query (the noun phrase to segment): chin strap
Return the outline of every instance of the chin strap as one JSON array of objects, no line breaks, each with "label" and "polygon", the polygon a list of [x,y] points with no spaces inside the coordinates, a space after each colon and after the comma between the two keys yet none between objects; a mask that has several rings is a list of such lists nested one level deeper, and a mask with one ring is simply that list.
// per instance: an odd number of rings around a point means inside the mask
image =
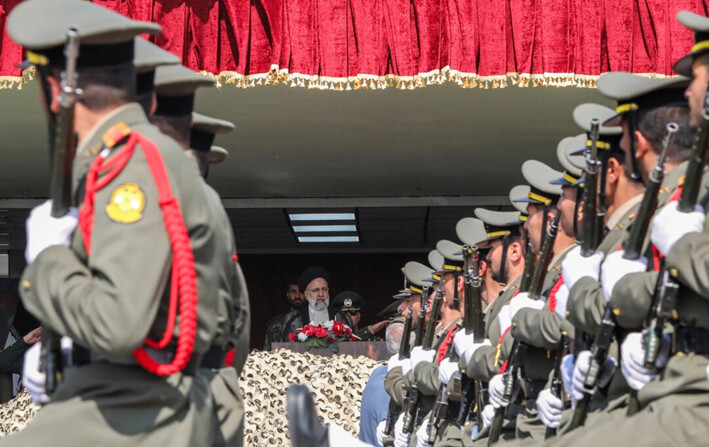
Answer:
[{"label": "chin strap", "polygon": [[[169,308],[166,328],[161,340],[155,341],[146,338],[144,342],[148,347],[162,349],[172,342],[179,304],[179,332],[175,354],[171,364],[162,364],[152,359],[143,347],[136,348],[133,354],[138,363],[146,370],[157,375],[166,376],[183,370],[191,358],[197,327],[197,290],[194,257],[188,233],[178,202],[171,192],[169,180],[161,154],[153,142],[136,132],[132,132],[122,123],[110,130],[107,136],[113,132],[116,138],[110,139],[113,143],[102,150],[92,164],[86,179],[86,192],[79,216],[79,224],[87,254],[91,255],[91,237],[94,219],[95,197],[97,192],[109,184],[126,166],[138,145],[143,151],[159,192],[159,201],[172,250],[172,264]],[[110,160],[106,161],[112,147],[127,138],[126,144]]]}]

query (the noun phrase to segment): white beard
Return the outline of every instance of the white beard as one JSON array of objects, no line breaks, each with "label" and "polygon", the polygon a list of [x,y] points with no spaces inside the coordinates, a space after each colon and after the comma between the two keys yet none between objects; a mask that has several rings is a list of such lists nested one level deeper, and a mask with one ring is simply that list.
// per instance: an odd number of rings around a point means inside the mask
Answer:
[{"label": "white beard", "polygon": [[323,302],[319,302],[316,300],[308,300],[309,302],[309,307],[314,311],[322,311],[327,309],[328,305],[328,304],[327,300]]}]

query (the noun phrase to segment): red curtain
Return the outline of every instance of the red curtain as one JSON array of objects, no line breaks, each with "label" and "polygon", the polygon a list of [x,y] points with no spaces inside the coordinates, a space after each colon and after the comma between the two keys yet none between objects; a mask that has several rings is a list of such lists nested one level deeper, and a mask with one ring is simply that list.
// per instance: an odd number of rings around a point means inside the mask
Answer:
[{"label": "red curtain", "polygon": [[[410,88],[448,81],[456,82],[464,87],[502,87],[511,84],[520,85],[593,86],[599,74],[609,71],[627,71],[654,76],[672,75],[671,64],[688,51],[692,43],[692,33],[676,21],[676,13],[684,9],[707,15],[708,0],[93,0],[99,4],[135,19],[155,21],[163,26],[163,34],[152,39],[160,46],[180,56],[184,65],[216,76],[222,82],[245,87],[264,84],[286,83],[290,85],[333,89],[401,87]],[[21,59],[21,49],[3,32],[0,38],[0,85],[9,86],[21,79],[15,66]],[[21,0],[0,0],[0,25],[4,26],[7,14]]]}]

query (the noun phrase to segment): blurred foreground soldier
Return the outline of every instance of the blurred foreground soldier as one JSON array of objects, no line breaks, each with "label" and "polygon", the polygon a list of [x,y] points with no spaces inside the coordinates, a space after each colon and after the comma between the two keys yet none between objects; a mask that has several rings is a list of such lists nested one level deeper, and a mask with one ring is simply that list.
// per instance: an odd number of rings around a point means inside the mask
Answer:
[{"label": "blurred foreground soldier", "polygon": [[387,320],[383,320],[359,329],[359,324],[361,320],[362,310],[364,305],[364,301],[360,295],[352,291],[345,291],[336,296],[331,304],[332,309],[340,314],[344,319],[344,323],[351,327],[355,336],[364,341],[377,339],[376,334],[388,325],[391,321]]},{"label": "blurred foreground soldier", "polygon": [[[271,344],[275,341],[281,341],[281,335],[283,331],[286,317],[288,313],[284,313],[275,317],[268,321],[266,331],[266,336],[263,349],[266,350],[271,350]],[[289,312],[291,312],[306,305],[305,295],[299,291],[298,284],[298,277],[293,277],[288,281],[286,295],[289,307]]]},{"label": "blurred foreground soldier", "polygon": [[[219,236],[218,244],[223,249],[214,255],[221,260],[218,269],[212,272],[218,283],[219,310],[217,316],[217,329],[210,348],[205,354],[200,364],[199,373],[209,381],[213,397],[217,428],[214,433],[214,446],[239,445],[243,442],[243,403],[238,384],[238,375],[248,354],[250,322],[248,294],[236,253],[235,242],[231,224],[217,192],[203,181],[204,193]],[[152,119],[165,135],[173,135],[203,177],[207,175],[208,155],[216,133],[227,133],[235,128],[232,123],[192,112],[196,89],[213,85],[212,80],[182,66],[175,65],[157,68],[155,86],[157,107]],[[236,350],[234,367],[225,365],[226,352]]]},{"label": "blurred foreground soldier", "polygon": [[[24,306],[47,327],[73,341],[74,355],[63,367],[61,378],[48,403],[27,428],[5,440],[8,445],[45,445],[75,443],[82,445],[160,445],[181,446],[210,445],[213,434],[211,398],[206,380],[195,374],[202,356],[209,348],[216,329],[218,308],[215,272],[221,250],[199,178],[178,144],[153,127],[135,100],[134,36],[160,31],[156,24],[133,21],[89,2],[31,0],[18,5],[8,17],[7,31],[14,40],[28,51],[28,59],[36,65],[48,117],[59,110],[60,74],[66,65],[64,54],[67,27],[77,26],[80,46],[77,64],[77,87],[82,90],[75,108],[74,130],[78,140],[76,159],[93,158],[90,169],[75,169],[73,198],[81,208],[78,221],[69,214],[62,218],[51,217],[49,202],[34,209],[28,221],[27,265],[20,288]],[[170,309],[179,309],[179,324],[175,315]]]}]

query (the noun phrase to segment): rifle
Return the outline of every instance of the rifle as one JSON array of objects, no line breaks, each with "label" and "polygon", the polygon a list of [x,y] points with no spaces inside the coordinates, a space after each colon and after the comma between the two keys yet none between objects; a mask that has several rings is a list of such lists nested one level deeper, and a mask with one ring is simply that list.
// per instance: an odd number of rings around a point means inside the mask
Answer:
[{"label": "rifle", "polygon": [[[558,349],[556,354],[550,388],[552,395],[560,399],[562,398],[562,386],[563,384],[561,372],[561,367],[563,358],[568,351],[569,345],[567,333],[563,331],[560,343],[560,349]],[[556,428],[547,427],[545,435],[545,439],[547,439],[556,436],[557,432]]]},{"label": "rifle", "polygon": [[[398,355],[400,360],[409,358],[410,352],[409,346],[411,326],[412,324],[412,311],[408,310],[405,320]],[[393,432],[396,420],[400,411],[399,407],[395,403],[393,399],[391,399],[389,405],[385,426],[384,433],[385,436],[390,437]]]},{"label": "rifle", "polygon": [[[560,209],[552,219],[548,230],[542,244],[540,255],[535,267],[530,284],[530,288],[528,294],[531,299],[538,299],[541,294],[546,273],[553,254],[552,248],[558,232],[558,228],[561,217]],[[503,378],[505,386],[503,396],[508,399],[511,399],[514,386],[520,365],[527,347],[525,343],[515,340],[512,349],[507,368],[504,373]],[[488,441],[488,446],[494,444],[499,438],[501,432],[505,414],[508,407],[501,407],[496,409],[491,425]]]},{"label": "rifle", "polygon": [[[406,394],[404,404],[403,433],[411,433],[414,427],[414,423],[418,412],[420,397],[417,384],[414,382]],[[428,323],[422,345],[422,350],[428,350],[432,349],[434,334],[437,320],[437,316],[441,306],[443,297],[443,292],[440,286],[433,301]]]},{"label": "rifle", "polygon": [[[585,152],[586,164],[583,196],[584,200],[583,209],[581,256],[586,257],[592,256],[600,242],[601,231],[598,227],[604,225],[597,217],[598,170],[599,166],[597,142],[600,122],[594,117],[591,121],[591,139],[592,143],[589,149]],[[590,335],[576,328],[574,343],[574,358],[588,346]],[[577,405],[574,415],[578,414],[580,416],[587,411],[589,401],[582,400]],[[573,418],[570,425],[575,423]]]},{"label": "rifle", "polygon": [[[630,260],[637,259],[641,256],[641,252],[650,221],[656,209],[659,190],[664,177],[664,169],[666,154],[679,127],[675,122],[669,122],[666,128],[666,134],[663,140],[663,149],[653,169],[649,175],[649,179],[637,216],[631,229],[628,238],[623,241],[622,247],[624,252],[623,257]],[[583,383],[584,388],[589,391],[595,388],[606,361],[616,328],[616,322],[611,305],[608,303],[605,308],[603,317],[591,349],[591,355],[589,369]],[[572,430],[580,426],[584,425],[592,396],[591,392],[586,392],[577,405],[568,430]]]},{"label": "rifle", "polygon": [[[59,109],[56,114],[55,127],[52,133],[54,137],[50,150],[52,159],[50,191],[50,198],[52,202],[51,216],[56,217],[62,217],[69,212],[71,205],[72,166],[76,144],[76,135],[74,131],[74,112],[78,91],[76,83],[77,76],[76,68],[79,51],[79,33],[75,27],[71,27],[66,30],[66,40],[64,51],[66,62],[65,69],[62,75],[61,92],[59,98]],[[52,395],[62,378],[61,350],[60,339],[49,326],[43,324],[40,360],[39,370],[45,372],[46,378],[45,386],[47,395]]]},{"label": "rifle", "polygon": [[601,231],[596,229],[597,223],[597,198],[599,161],[597,144],[599,136],[599,130],[600,122],[596,117],[591,120],[591,147],[585,154],[586,162],[584,186],[583,196],[584,200],[584,218],[582,224],[582,233],[584,237],[582,244],[581,252],[584,257],[588,257],[592,255],[600,242]]},{"label": "rifle", "polygon": [[[471,247],[466,245],[463,252],[471,261],[465,277],[466,282],[463,325],[466,335],[473,334],[473,341],[478,344],[484,340],[484,322],[482,308],[482,299],[481,294],[482,280],[479,273],[479,260],[477,247]],[[451,380],[459,379],[461,383],[460,387],[463,391],[461,407],[456,422],[462,426],[465,422],[472,407],[476,412],[476,421],[480,430],[482,421],[481,414],[483,403],[482,396],[483,392],[480,381],[471,379],[460,370]],[[455,399],[456,395],[450,397]]]},{"label": "rifle", "polygon": [[532,273],[533,273],[537,258],[533,250],[531,241],[528,234],[527,230],[525,229],[526,250],[525,259],[525,264],[520,285],[520,292],[528,292],[530,285]]},{"label": "rifle", "polygon": [[414,346],[419,346],[422,344],[423,332],[423,328],[425,323],[426,309],[426,303],[428,299],[430,289],[429,286],[425,285],[421,294],[420,307],[417,318],[417,325],[415,331],[415,337]]}]

